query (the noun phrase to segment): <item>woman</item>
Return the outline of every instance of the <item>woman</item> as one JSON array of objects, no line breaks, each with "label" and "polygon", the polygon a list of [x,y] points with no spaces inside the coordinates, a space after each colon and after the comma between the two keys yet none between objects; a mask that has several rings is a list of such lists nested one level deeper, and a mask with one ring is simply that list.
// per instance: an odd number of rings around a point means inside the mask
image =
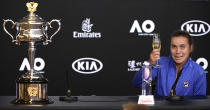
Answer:
[{"label": "woman", "polygon": [[[193,50],[193,45],[192,40],[190,36],[187,32],[183,31],[177,31],[172,34],[170,44],[170,48],[171,56],[167,57],[160,57],[160,51],[159,49],[155,49],[151,52],[149,60],[151,66],[155,65],[155,63],[158,59],[158,62],[161,66],[161,68],[152,68],[152,79],[157,79],[156,85],[155,96],[175,96],[173,95],[180,96],[205,96],[206,94],[206,74],[201,66],[194,61],[190,58],[191,53]],[[141,82],[142,84],[141,78],[142,70],[140,69],[135,75],[133,79],[133,85],[136,87],[141,87]]]}]

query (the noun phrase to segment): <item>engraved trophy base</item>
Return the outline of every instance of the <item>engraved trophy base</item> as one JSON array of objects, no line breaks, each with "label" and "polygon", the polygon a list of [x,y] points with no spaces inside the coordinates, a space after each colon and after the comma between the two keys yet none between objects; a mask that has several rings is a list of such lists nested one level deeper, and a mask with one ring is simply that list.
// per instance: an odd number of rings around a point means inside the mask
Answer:
[{"label": "engraved trophy base", "polygon": [[23,104],[26,105],[24,104],[29,104],[32,105],[30,104],[35,105],[39,105],[52,104],[54,103],[52,100],[48,99],[36,101],[29,101],[16,99],[14,100],[10,103],[19,105]]},{"label": "engraved trophy base", "polygon": [[47,89],[47,80],[43,75],[39,73],[34,71],[33,74],[32,74],[28,72],[27,73],[22,75],[17,79],[16,84],[17,84],[16,91],[16,99],[13,101],[11,102],[14,104],[47,104],[51,104],[54,102],[49,99],[48,100]]},{"label": "engraved trophy base", "polygon": [[138,100],[138,104],[142,104],[153,105],[155,104],[154,97],[153,95],[140,95]]}]

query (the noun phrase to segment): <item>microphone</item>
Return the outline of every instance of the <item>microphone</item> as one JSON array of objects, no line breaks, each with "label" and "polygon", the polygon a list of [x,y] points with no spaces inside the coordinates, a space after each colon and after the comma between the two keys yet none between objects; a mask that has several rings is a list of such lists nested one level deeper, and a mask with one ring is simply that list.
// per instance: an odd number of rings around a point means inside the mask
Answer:
[{"label": "microphone", "polygon": [[185,98],[182,96],[177,96],[176,94],[176,90],[175,89],[178,81],[181,75],[182,71],[182,69],[178,74],[178,75],[174,83],[170,92],[169,96],[166,96],[166,100],[171,101],[181,101]]},{"label": "microphone", "polygon": [[71,90],[72,84],[70,87],[71,82],[69,82],[73,80],[71,80],[71,76],[69,71],[67,68],[66,73],[66,81],[67,85],[66,83],[67,87],[66,96],[60,96],[59,99],[61,101],[68,101],[66,102],[77,101],[78,99],[78,97],[72,97],[71,94]]}]

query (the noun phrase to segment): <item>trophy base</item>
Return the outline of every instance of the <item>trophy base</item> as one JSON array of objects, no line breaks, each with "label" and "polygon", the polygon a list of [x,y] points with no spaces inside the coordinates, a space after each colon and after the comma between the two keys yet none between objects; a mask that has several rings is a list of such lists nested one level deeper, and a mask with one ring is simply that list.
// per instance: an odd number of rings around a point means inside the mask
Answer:
[{"label": "trophy base", "polygon": [[155,104],[154,97],[153,95],[140,95],[139,97],[138,104],[143,104],[154,105]]},{"label": "trophy base", "polygon": [[49,99],[37,101],[32,101],[18,100],[16,99],[14,100],[10,103],[19,105],[23,104],[24,105],[30,104],[28,105],[40,105],[51,104],[55,103],[53,101]]},{"label": "trophy base", "polygon": [[47,80],[43,75],[38,73],[39,72],[34,72],[32,76],[29,73],[23,74],[16,80],[16,99],[13,101],[11,102],[14,104],[34,104],[38,105],[49,104],[53,103],[53,101],[49,100],[47,93]]}]

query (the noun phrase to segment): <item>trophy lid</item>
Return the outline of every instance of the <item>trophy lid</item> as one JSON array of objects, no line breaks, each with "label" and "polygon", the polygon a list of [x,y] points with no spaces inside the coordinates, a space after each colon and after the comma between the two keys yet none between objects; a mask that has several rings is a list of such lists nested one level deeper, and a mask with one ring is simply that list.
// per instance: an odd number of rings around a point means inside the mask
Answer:
[{"label": "trophy lid", "polygon": [[28,10],[29,14],[27,16],[23,17],[24,18],[20,20],[21,23],[25,23],[23,22],[29,23],[27,22],[32,23],[39,23],[45,21],[43,19],[34,13],[36,10],[38,6],[38,3],[32,2],[27,2],[26,5],[28,9],[27,12]]}]

